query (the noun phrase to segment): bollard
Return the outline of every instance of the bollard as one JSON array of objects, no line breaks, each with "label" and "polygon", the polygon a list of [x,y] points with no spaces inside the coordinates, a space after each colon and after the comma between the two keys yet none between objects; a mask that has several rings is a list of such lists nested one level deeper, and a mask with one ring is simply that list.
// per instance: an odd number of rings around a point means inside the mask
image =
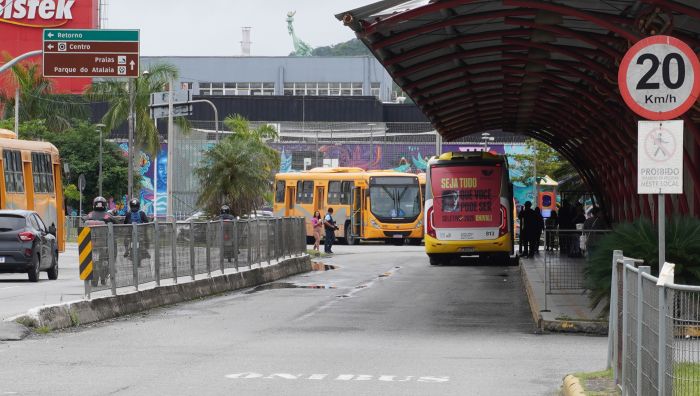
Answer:
[{"label": "bollard", "polygon": [[108,262],[110,279],[111,291],[113,296],[117,295],[116,288],[116,262],[115,258],[116,254],[115,249],[114,226],[112,223],[108,223],[108,235],[107,239],[108,247]]},{"label": "bollard", "polygon": [[177,284],[178,282],[177,259],[178,261],[177,252],[177,225],[174,219],[172,222],[171,243],[171,261],[172,273],[174,284]]},{"label": "bollard", "polygon": [[137,292],[139,289],[139,281],[138,266],[140,263],[138,237],[138,228],[136,223],[132,223],[132,231],[131,252],[132,267],[134,280],[134,284]]},{"label": "bollard", "polygon": [[154,265],[156,286],[158,287],[161,285],[160,262],[160,238],[158,218],[154,218]]},{"label": "bollard", "polygon": [[189,251],[190,262],[191,278],[193,280],[195,280],[195,243],[195,237],[193,220],[191,219],[189,223],[190,238]]}]

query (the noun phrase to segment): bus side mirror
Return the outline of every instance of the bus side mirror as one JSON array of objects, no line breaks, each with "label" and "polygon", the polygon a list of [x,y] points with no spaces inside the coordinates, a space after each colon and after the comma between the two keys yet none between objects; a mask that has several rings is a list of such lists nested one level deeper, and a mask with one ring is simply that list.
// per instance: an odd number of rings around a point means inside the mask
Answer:
[{"label": "bus side mirror", "polygon": [[56,237],[56,227],[54,223],[52,223],[49,227],[47,232],[55,237]]}]

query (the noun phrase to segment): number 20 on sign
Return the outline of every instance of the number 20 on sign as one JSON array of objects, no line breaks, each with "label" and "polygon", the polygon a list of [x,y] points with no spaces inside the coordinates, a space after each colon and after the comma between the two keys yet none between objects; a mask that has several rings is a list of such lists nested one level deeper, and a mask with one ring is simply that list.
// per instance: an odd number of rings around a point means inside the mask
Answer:
[{"label": "number 20 on sign", "polygon": [[668,120],[676,118],[683,114],[697,101],[700,90],[700,63],[697,56],[689,46],[680,40],[670,36],[659,35],[646,38],[640,41],[630,48],[622,60],[618,75],[618,82],[621,94],[626,104],[637,114],[644,118],[651,120]]}]

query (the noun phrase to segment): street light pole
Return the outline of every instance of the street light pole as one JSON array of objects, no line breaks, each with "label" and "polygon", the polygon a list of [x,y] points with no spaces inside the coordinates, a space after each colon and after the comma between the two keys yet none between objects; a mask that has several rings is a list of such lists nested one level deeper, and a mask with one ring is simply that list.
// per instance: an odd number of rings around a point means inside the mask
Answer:
[{"label": "street light pole", "polygon": [[133,173],[134,151],[134,139],[135,117],[134,111],[135,93],[134,81],[130,78],[128,81],[129,103],[129,114],[128,121],[129,119],[128,128],[129,132],[128,141],[128,197],[129,200],[133,198],[133,189],[134,177]]},{"label": "street light pole", "polygon": [[99,134],[99,166],[98,181],[99,191],[98,195],[103,197],[103,191],[102,187],[103,183],[103,128],[106,126],[103,124],[96,124]]},{"label": "street light pole", "polygon": [[16,135],[16,136],[19,140],[19,117],[20,95],[20,91],[19,86],[17,86],[15,91],[15,95],[14,116],[15,114],[14,123],[14,131]]},{"label": "street light pole", "polygon": [[370,147],[369,158],[368,169],[366,170],[370,170],[372,163],[372,157],[374,149],[373,136],[373,128],[375,124],[373,123],[369,123],[368,125],[370,128]]}]

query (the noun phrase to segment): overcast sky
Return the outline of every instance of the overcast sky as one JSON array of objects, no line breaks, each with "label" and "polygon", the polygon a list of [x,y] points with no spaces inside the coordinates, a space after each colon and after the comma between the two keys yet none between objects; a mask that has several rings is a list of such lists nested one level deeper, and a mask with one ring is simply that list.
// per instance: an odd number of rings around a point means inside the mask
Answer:
[{"label": "overcast sky", "polygon": [[109,29],[141,29],[141,54],[146,56],[161,55],[202,55],[223,56],[240,55],[241,27],[252,26],[252,55],[271,56],[287,56],[293,49],[292,40],[287,31],[286,16],[288,11],[296,10],[294,26],[299,37],[314,47],[334,44],[354,38],[353,32],[334,17],[335,14],[375,2],[376,0],[261,0],[254,1],[228,0],[110,0],[107,10],[107,22],[105,27]]}]

